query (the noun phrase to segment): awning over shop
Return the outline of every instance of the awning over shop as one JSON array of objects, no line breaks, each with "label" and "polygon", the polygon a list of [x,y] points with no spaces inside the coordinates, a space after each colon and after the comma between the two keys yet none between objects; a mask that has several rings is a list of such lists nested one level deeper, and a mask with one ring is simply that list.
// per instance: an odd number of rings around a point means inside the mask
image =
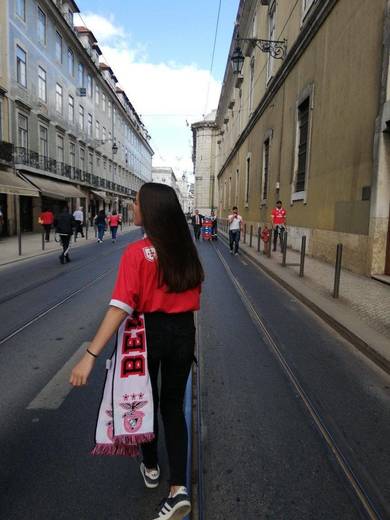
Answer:
[{"label": "awning over shop", "polygon": [[107,194],[105,191],[101,191],[91,190],[91,194],[92,193],[99,198],[107,202],[110,202],[111,200],[111,199]]},{"label": "awning over shop", "polygon": [[55,181],[51,179],[46,178],[23,173],[23,176],[37,187],[43,196],[57,199],[76,198],[84,198],[86,195],[80,190],[73,185],[69,183],[64,183]]},{"label": "awning over shop", "polygon": [[39,197],[40,195],[39,191],[33,186],[29,183],[21,178],[11,171],[3,170],[5,171],[0,170],[0,193],[10,194],[35,197]]}]

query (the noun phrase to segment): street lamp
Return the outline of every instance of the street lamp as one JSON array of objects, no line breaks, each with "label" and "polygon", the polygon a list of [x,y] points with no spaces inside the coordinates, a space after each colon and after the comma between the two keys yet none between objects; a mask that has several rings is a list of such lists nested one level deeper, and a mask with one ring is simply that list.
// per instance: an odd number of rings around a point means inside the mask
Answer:
[{"label": "street lamp", "polygon": [[245,58],[240,47],[239,42],[248,42],[253,47],[258,47],[261,51],[265,53],[269,53],[274,59],[283,59],[286,57],[287,49],[287,40],[280,41],[274,40],[268,40],[253,38],[241,38],[237,34],[236,42],[236,46],[234,51],[231,57],[231,61],[233,69],[233,73],[238,75],[241,74]]}]

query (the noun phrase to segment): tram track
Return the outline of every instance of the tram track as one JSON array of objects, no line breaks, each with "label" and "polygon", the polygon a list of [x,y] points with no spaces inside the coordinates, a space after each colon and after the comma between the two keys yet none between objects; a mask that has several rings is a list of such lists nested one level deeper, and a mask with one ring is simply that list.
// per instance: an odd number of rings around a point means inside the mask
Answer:
[{"label": "tram track", "polygon": [[[347,484],[352,491],[360,507],[366,518],[374,520],[384,520],[389,517],[389,511],[380,498],[380,493],[370,481],[369,475],[362,469],[356,461],[352,460],[350,455],[352,451],[345,440],[343,441],[340,435],[334,433],[334,424],[329,425],[328,418],[311,397],[299,380],[294,370],[283,354],[279,344],[256,309],[249,296],[233,272],[220,250],[213,245],[215,251],[247,312],[260,335],[285,375],[315,426],[317,431],[337,466],[341,471]],[[198,495],[201,500],[200,514],[204,509],[203,498],[202,458],[201,435],[198,434],[198,445],[199,453],[197,454],[199,491]],[[201,429],[200,388],[201,380],[198,369],[197,377],[198,393],[198,402],[197,427]],[[198,519],[202,520],[203,516],[199,514]]]}]

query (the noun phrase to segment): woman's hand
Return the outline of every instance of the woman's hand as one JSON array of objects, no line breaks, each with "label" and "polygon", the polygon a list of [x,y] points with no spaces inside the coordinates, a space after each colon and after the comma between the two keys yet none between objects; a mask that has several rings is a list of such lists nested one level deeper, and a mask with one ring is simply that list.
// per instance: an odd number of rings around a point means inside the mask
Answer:
[{"label": "woman's hand", "polygon": [[94,366],[95,362],[95,358],[89,354],[87,352],[80,361],[75,366],[72,371],[70,378],[70,384],[74,386],[81,386],[86,385],[89,376]]}]

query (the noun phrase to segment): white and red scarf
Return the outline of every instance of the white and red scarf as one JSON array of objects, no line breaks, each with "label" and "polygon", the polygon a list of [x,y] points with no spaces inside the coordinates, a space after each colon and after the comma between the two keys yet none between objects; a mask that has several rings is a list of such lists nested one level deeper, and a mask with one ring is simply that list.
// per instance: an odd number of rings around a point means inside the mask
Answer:
[{"label": "white and red scarf", "polygon": [[118,455],[137,456],[142,443],[149,442],[154,439],[153,423],[153,398],[151,384],[147,364],[147,345],[144,314],[134,314],[125,319],[118,330],[116,348],[110,360],[107,361],[107,372],[103,395],[98,415],[95,436],[96,445],[92,452],[93,455]]}]

